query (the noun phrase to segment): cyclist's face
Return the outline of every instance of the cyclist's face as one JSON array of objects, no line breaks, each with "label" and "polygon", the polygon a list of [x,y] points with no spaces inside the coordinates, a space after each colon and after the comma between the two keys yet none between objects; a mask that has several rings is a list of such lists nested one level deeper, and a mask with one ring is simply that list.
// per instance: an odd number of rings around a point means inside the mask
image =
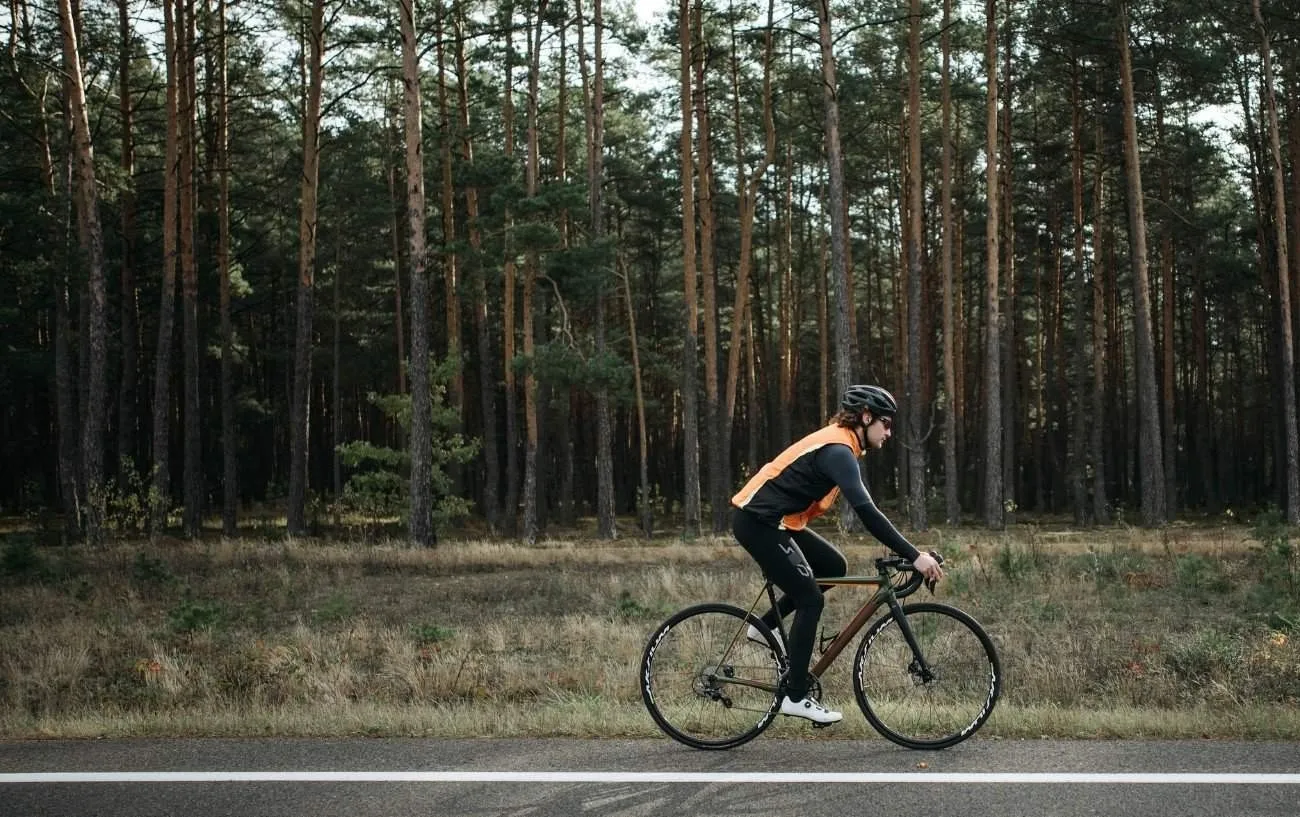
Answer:
[{"label": "cyclist's face", "polygon": [[892,418],[887,416],[875,417],[868,412],[863,417],[865,425],[865,439],[867,447],[878,449],[882,447],[892,434]]}]

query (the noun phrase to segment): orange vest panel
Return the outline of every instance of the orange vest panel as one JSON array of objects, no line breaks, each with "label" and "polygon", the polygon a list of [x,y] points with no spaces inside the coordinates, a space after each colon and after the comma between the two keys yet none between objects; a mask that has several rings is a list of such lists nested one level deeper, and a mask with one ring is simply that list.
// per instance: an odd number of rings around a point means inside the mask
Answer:
[{"label": "orange vest panel", "polygon": [[[770,481],[776,478],[794,461],[829,444],[847,444],[857,458],[862,455],[862,450],[858,436],[853,430],[835,425],[829,425],[808,435],[791,445],[773,460],[764,465],[731,500],[733,507],[744,508],[759,490]],[[793,511],[782,518],[782,527],[791,530],[801,530],[813,519],[826,513],[834,504],[840,492],[836,485],[823,497],[801,510]]]}]

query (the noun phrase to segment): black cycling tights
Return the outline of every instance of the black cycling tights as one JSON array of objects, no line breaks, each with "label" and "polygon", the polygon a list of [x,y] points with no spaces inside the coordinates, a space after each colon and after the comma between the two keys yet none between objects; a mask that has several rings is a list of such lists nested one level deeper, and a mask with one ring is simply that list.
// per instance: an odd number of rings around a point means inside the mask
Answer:
[{"label": "black cycling tights", "polygon": [[[837,577],[847,574],[847,560],[833,544],[808,529],[794,531],[779,529],[762,521],[748,511],[739,508],[733,514],[733,531],[738,541],[758,564],[766,578],[782,591],[777,607],[782,618],[794,612],[787,648],[791,667],[786,686],[787,696],[796,701],[807,695],[808,673],[818,624],[824,605],[823,593],[829,586],[818,586],[813,577]],[[770,610],[762,616],[764,623],[776,630],[778,611]]]}]

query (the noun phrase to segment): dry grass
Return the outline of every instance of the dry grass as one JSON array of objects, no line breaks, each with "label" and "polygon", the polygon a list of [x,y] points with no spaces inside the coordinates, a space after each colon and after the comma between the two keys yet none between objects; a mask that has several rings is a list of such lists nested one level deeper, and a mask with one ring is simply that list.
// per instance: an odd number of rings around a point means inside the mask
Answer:
[{"label": "dry grass", "polygon": [[[218,540],[196,544],[124,542],[99,550],[31,547],[12,537],[0,544],[0,736],[197,735],[490,735],[649,736],[657,734],[638,697],[635,669],[648,632],[671,611],[701,600],[726,600],[748,607],[761,587],[751,562],[727,537],[680,541],[554,539],[532,546],[489,540],[446,541],[431,551],[394,541],[368,545],[316,541]],[[1300,737],[1300,638],[1288,625],[1300,604],[1293,560],[1258,546],[1245,529],[1173,527],[1160,533],[1021,528],[1005,534],[939,529],[919,538],[950,557],[949,578],[939,595],[975,614],[995,636],[1003,658],[1006,693],[984,736]],[[851,710],[850,652],[824,678],[826,700]],[[827,629],[849,619],[862,593],[840,588],[828,596]],[[845,536],[853,572],[864,572],[880,548]],[[834,734],[859,738],[873,735],[863,718],[850,715]],[[775,734],[804,735],[797,725],[779,724]]]}]

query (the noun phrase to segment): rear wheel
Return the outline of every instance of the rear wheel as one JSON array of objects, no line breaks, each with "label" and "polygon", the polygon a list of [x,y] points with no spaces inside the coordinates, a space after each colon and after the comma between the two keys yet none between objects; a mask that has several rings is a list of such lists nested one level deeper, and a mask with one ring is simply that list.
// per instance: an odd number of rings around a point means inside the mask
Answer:
[{"label": "rear wheel", "polygon": [[[778,692],[783,665],[775,637],[763,623],[740,608],[725,604],[703,604],[684,609],[660,625],[650,638],[643,655],[639,678],[643,701],[656,724],[670,737],[696,749],[724,749],[738,746],[758,736],[772,721],[779,705]],[[747,639],[747,626],[752,624],[764,636],[766,646]]]},{"label": "rear wheel", "polygon": [[912,749],[942,749],[961,742],[978,730],[990,715],[1000,694],[1002,679],[998,655],[990,638],[974,618],[954,607],[937,603],[918,603],[901,607],[920,654],[914,652],[893,615],[878,619],[864,635],[855,658],[853,676],[855,693],[859,706],[872,726],[889,740]]}]

